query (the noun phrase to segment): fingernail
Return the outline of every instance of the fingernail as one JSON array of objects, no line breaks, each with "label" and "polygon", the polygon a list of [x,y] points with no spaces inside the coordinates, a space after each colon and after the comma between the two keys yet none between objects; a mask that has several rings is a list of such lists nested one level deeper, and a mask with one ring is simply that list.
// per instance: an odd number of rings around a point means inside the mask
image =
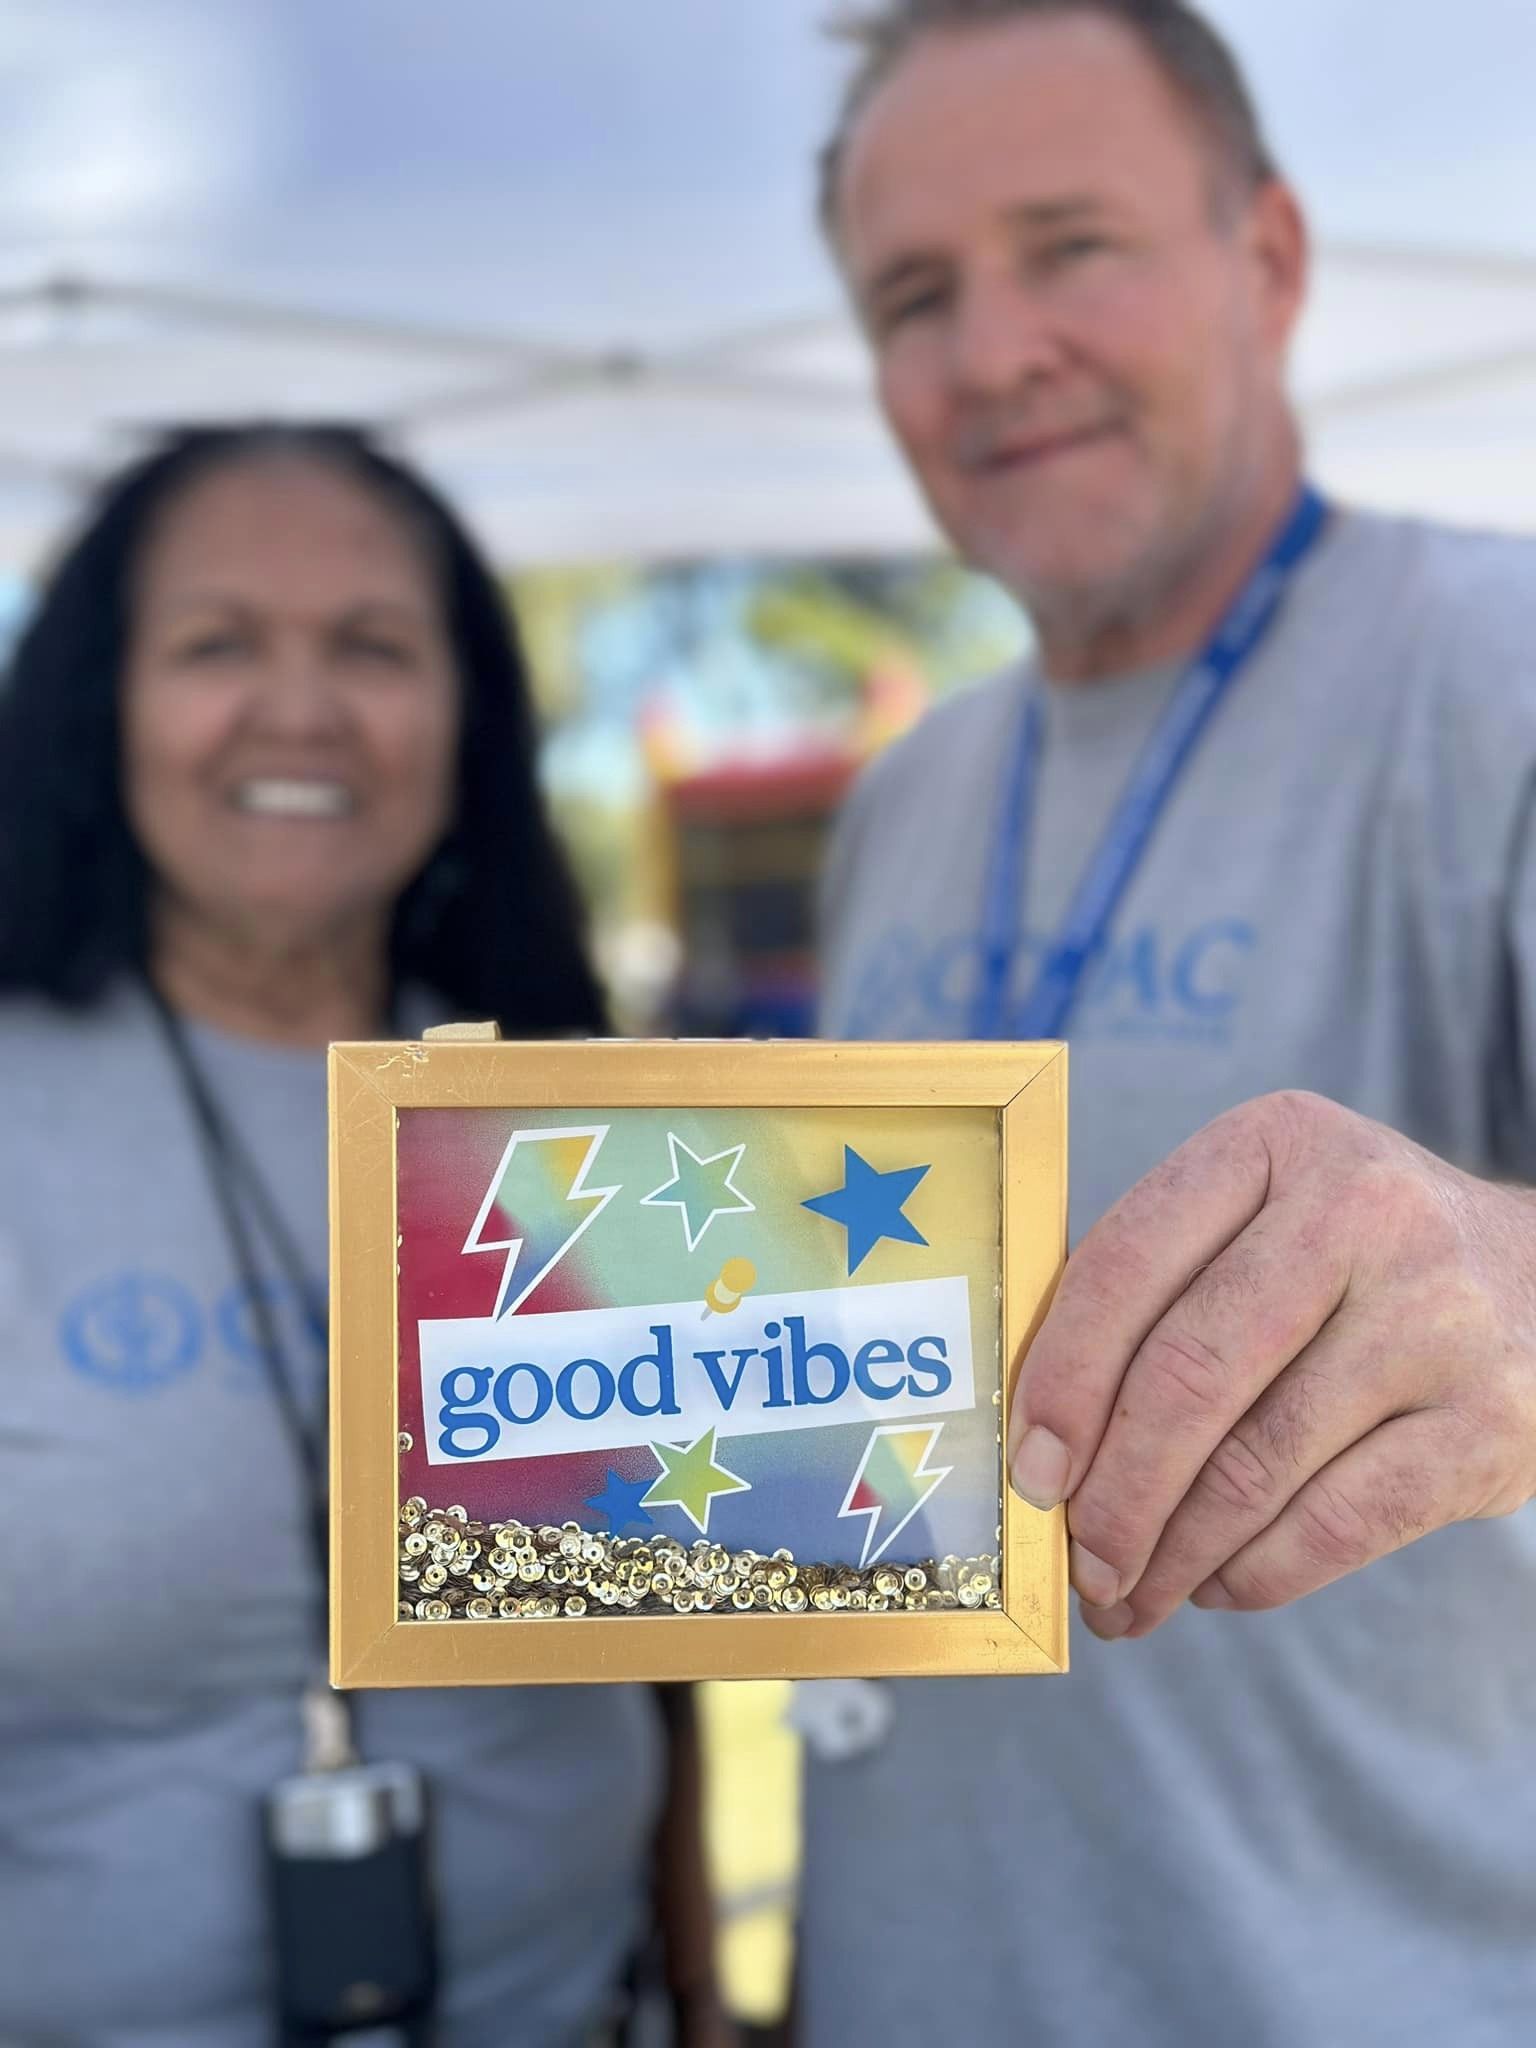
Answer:
[{"label": "fingernail", "polygon": [[1104,1610],[1114,1607],[1121,1597],[1120,1573],[1075,1541],[1070,1544],[1069,1563],[1071,1582],[1083,1600],[1093,1607]]},{"label": "fingernail", "polygon": [[1029,1504],[1043,1511],[1055,1508],[1064,1499],[1070,1468],[1070,1454],[1066,1446],[1049,1430],[1037,1424],[1026,1433],[1014,1458],[1012,1472],[1015,1489]]},{"label": "fingernail", "polygon": [[1218,1578],[1214,1577],[1207,1581],[1190,1596],[1191,1604],[1203,1610],[1231,1611],[1235,1609],[1236,1603]]},{"label": "fingernail", "polygon": [[1102,1641],[1113,1642],[1122,1639],[1134,1623],[1135,1615],[1129,1604],[1123,1603],[1105,1609],[1084,1605],[1079,1608],[1085,1624],[1094,1635]]}]

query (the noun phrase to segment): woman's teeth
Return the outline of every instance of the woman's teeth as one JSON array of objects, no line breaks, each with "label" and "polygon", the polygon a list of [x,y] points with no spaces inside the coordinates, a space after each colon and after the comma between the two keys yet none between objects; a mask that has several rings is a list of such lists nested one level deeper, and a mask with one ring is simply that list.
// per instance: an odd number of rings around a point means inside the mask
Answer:
[{"label": "woman's teeth", "polygon": [[236,789],[236,803],[242,811],[264,816],[306,818],[335,818],[348,815],[354,807],[352,794],[346,786],[335,782],[278,778],[262,778],[241,783]]}]

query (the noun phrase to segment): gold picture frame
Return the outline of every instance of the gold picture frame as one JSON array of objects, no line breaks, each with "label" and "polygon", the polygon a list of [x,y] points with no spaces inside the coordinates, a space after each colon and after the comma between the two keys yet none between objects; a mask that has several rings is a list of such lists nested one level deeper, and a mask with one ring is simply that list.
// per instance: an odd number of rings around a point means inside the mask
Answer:
[{"label": "gold picture frame", "polygon": [[[1065,1514],[1034,1511],[1007,1486],[1001,1455],[1018,1363],[1048,1306],[1066,1256],[1067,1055],[1064,1045],[488,1041],[473,1027],[450,1027],[420,1043],[341,1043],[330,1048],[331,1262],[331,1681],[339,1688],[728,1678],[1057,1673],[1067,1668],[1067,1572]],[[995,1283],[975,1296],[996,1305],[997,1581],[986,1604],[962,1604],[938,1590],[885,1611],[653,1612],[504,1619],[495,1601],[489,1618],[424,1620],[402,1596],[403,1523],[450,1512],[418,1494],[402,1501],[402,1351],[401,1129],[412,1143],[447,1125],[416,1114],[485,1112],[557,1122],[630,1111],[761,1113],[754,1130],[830,1112],[943,1135],[950,1129],[995,1131],[996,1177],[976,1198],[997,1204]],[[694,1213],[674,1197],[687,1243],[693,1252]],[[466,1242],[465,1249],[507,1251],[507,1244]],[[545,1319],[531,1313],[517,1327],[535,1330]],[[871,1533],[879,1514],[861,1509]]]}]

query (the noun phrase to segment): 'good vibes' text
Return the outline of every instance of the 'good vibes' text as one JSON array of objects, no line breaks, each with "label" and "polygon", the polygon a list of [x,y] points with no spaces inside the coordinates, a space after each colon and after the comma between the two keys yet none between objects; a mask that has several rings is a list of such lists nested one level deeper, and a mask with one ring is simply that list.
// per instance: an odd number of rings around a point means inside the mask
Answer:
[{"label": "'good vibes' text", "polygon": [[974,1397],[967,1282],[955,1278],[780,1295],[755,1302],[753,1326],[728,1343],[722,1319],[705,1318],[700,1303],[570,1312],[486,1321],[423,1321],[419,1326],[429,1460],[438,1463],[549,1456],[697,1437],[712,1426],[728,1437],[866,1421],[884,1422],[971,1407]]}]

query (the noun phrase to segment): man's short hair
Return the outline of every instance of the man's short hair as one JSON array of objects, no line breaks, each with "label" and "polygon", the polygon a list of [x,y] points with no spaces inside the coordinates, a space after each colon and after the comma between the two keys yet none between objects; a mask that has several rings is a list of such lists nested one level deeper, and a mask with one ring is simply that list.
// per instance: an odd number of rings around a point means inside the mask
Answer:
[{"label": "man's short hair", "polygon": [[1142,46],[1192,116],[1212,154],[1218,194],[1229,203],[1234,192],[1247,196],[1279,174],[1254,103],[1234,53],[1213,26],[1184,0],[875,0],[875,4],[833,18],[832,33],[856,46],[860,57],[845,90],[833,133],[820,159],[819,210],[829,237],[834,233],[837,186],[849,139],[863,109],[912,48],[928,35],[991,27],[1014,21],[1091,14],[1122,25]]}]

